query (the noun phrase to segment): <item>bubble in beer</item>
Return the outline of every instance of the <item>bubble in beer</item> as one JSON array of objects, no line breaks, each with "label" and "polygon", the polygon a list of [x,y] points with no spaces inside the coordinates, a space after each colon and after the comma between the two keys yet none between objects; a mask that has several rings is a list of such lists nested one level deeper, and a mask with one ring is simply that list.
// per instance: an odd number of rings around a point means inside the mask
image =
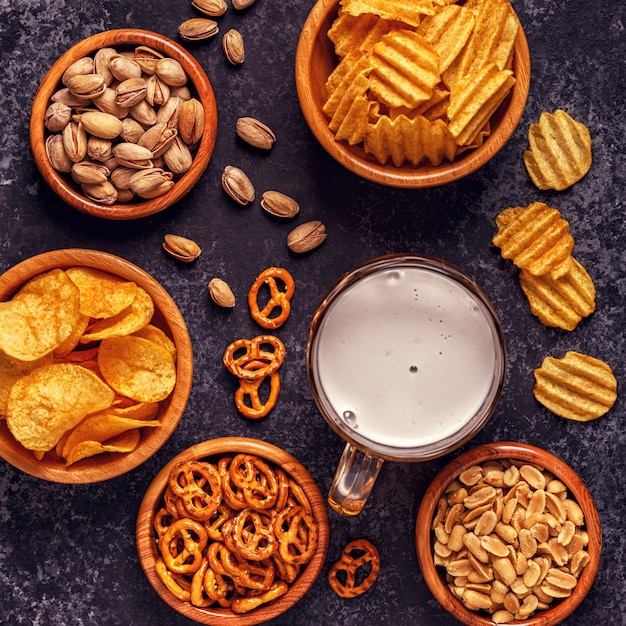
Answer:
[{"label": "bubble in beer", "polygon": [[348,410],[343,412],[342,416],[345,423],[352,428],[358,428],[357,423],[357,415],[352,411]]}]

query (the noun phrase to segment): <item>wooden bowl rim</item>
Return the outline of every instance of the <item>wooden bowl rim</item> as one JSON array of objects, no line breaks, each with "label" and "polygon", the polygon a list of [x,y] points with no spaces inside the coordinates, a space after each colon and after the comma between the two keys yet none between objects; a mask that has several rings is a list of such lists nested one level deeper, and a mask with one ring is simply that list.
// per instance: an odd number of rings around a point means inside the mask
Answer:
[{"label": "wooden bowl rim", "polygon": [[155,317],[163,317],[163,329],[173,341],[177,350],[177,381],[172,393],[159,410],[162,424],[143,437],[139,446],[132,452],[123,454],[105,453],[84,460],[67,468],[62,462],[54,463],[35,460],[31,453],[20,445],[12,436],[3,421],[0,431],[0,456],[13,466],[32,476],[54,482],[69,484],[84,484],[98,482],[117,477],[134,469],[156,453],[169,438],[177,426],[185,410],[191,390],[193,374],[193,360],[191,340],[183,317],[175,302],[164,288],[144,270],[123,258],[101,251],[86,249],[62,249],[47,252],[31,257],[13,266],[0,276],[0,302],[10,298],[27,280],[52,269],[79,266],[91,267],[135,282],[149,293],[155,302]]},{"label": "wooden bowl rim", "polygon": [[444,608],[459,621],[470,626],[494,626],[491,620],[466,608],[448,589],[434,564],[432,553],[431,524],[437,504],[447,485],[467,467],[490,460],[506,458],[535,463],[545,467],[564,483],[583,511],[589,539],[588,552],[591,558],[589,564],[585,567],[571,596],[560,601],[550,608],[537,613],[529,619],[512,623],[528,626],[555,626],[572,613],[582,602],[593,584],[599,568],[602,546],[602,531],[598,512],[592,497],[584,483],[572,468],[554,454],[533,445],[517,442],[486,443],[469,450],[450,461],[435,477],[426,491],[419,508],[415,529],[416,550],[420,567],[425,581],[431,592]]},{"label": "wooden bowl rim", "polygon": [[[183,615],[200,623],[215,626],[233,625],[240,626],[254,626],[281,615],[303,597],[318,577],[325,561],[329,540],[329,524],[325,501],[317,485],[308,470],[291,454],[269,442],[245,437],[223,437],[197,443],[175,456],[159,471],[149,486],[141,502],[136,523],[136,542],[140,562],[148,581],[164,602]],[[167,589],[155,572],[155,563],[158,555],[154,539],[153,522],[156,506],[160,501],[172,467],[180,461],[209,458],[229,453],[242,453],[256,455],[280,467],[298,482],[309,499],[319,528],[319,541],[317,551],[285,595],[271,603],[246,614],[236,614],[229,609],[217,608],[199,608],[177,598]]]},{"label": "wooden bowl rim", "polygon": [[370,181],[389,186],[403,188],[424,188],[442,185],[458,180],[472,173],[484,165],[502,149],[517,127],[524,111],[529,91],[531,65],[528,43],[521,21],[515,44],[513,61],[516,81],[510,93],[491,118],[502,116],[495,128],[480,147],[463,153],[451,162],[445,161],[438,166],[421,165],[417,167],[407,164],[397,167],[392,164],[381,165],[358,145],[348,146],[346,142],[338,142],[328,127],[328,122],[319,105],[311,83],[311,72],[315,64],[314,51],[325,40],[330,43],[322,29],[331,22],[331,15],[338,10],[339,0],[317,0],[305,21],[296,50],[296,87],[302,112],[309,127],[323,148],[337,161],[347,169]]},{"label": "wooden bowl rim", "polygon": [[[36,165],[45,181],[60,198],[77,210],[99,218],[115,220],[126,220],[143,218],[162,211],[178,201],[190,191],[206,170],[216,142],[217,130],[217,107],[215,95],[210,81],[200,64],[191,53],[166,36],[147,30],[128,28],[121,28],[97,33],[77,43],[59,57],[45,75],[37,90],[33,102],[30,120],[30,142]],[[205,114],[204,132],[193,159],[192,167],[180,177],[170,191],[154,199],[115,204],[108,206],[93,202],[79,192],[77,187],[64,175],[52,168],[47,157],[45,148],[46,130],[44,126],[44,116],[52,95],[59,87],[62,75],[66,68],[80,58],[100,48],[131,45],[144,45],[152,47],[179,61],[183,66],[204,108]]]}]

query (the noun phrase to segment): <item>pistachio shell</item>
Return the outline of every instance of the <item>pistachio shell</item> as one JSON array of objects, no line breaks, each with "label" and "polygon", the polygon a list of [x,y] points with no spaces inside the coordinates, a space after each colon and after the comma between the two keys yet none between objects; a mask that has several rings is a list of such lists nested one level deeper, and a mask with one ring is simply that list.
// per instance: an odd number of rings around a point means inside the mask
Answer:
[{"label": "pistachio shell", "polygon": [[175,258],[184,262],[192,262],[200,256],[201,252],[201,248],[193,241],[187,238],[178,235],[170,234],[166,234],[164,238],[163,247],[166,252]]}]

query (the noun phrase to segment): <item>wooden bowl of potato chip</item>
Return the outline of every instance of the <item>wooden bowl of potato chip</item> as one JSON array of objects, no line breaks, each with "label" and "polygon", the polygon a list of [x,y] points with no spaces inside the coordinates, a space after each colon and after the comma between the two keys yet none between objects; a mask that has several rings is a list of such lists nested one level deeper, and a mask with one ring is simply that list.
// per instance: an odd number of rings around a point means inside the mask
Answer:
[{"label": "wooden bowl of potato chip", "polygon": [[[333,83],[332,95],[337,98],[325,114],[324,107],[328,97],[327,80],[339,63],[335,45],[328,34],[338,15],[340,0],[318,0],[305,21],[297,48],[295,69],[297,90],[302,112],[311,130],[324,149],[344,167],[363,178],[385,185],[404,188],[418,188],[442,185],[459,179],[477,170],[497,154],[514,132],[524,111],[530,85],[530,55],[524,31],[510,4],[508,18],[518,32],[510,37],[511,57],[498,63],[504,70],[511,69],[516,81],[510,88],[511,77],[497,73],[498,87],[472,119],[482,120],[470,134],[458,134],[461,148],[448,131],[447,116],[451,109],[436,111],[445,101],[439,74],[431,55],[427,78],[433,105],[427,112],[423,103],[414,106],[417,90],[416,80],[423,77],[413,71],[413,83],[405,84],[408,100],[393,85],[402,83],[390,74],[389,83],[373,88],[371,77],[374,72],[366,73],[369,82],[363,80],[363,70],[357,80],[352,80],[351,72],[363,62],[344,53],[360,48],[360,31],[374,33],[373,15],[360,16],[370,23],[358,23],[349,15],[338,36],[346,61],[343,88],[338,80]],[[384,19],[387,30],[394,19],[417,23],[423,16],[403,17],[403,11],[413,11],[412,4],[390,3]],[[406,38],[414,46],[417,38],[413,32],[406,36],[406,31],[384,49],[385,59],[393,64]],[[486,4],[502,0],[483,0],[485,17],[475,40],[482,41],[498,26],[488,21],[495,12]],[[405,103],[392,110],[388,104],[373,104],[383,90],[392,91],[385,103]],[[443,11],[465,11],[461,4],[437,8]],[[460,118],[465,114],[459,105],[455,123],[470,130]],[[496,96],[506,80],[509,91],[503,100]],[[463,90],[459,90],[458,103],[463,99]],[[435,125],[430,122],[436,117],[442,118]],[[328,127],[333,113],[333,130]],[[473,93],[467,100],[472,101],[477,98]],[[344,14],[348,2],[341,4]],[[489,109],[490,101],[498,105]],[[366,143],[361,139],[367,131]],[[403,110],[409,103],[413,108]],[[465,19],[473,19],[464,12]],[[380,34],[373,40],[380,42]],[[335,130],[343,138],[339,141]]]},{"label": "wooden bowl of potato chip", "polygon": [[[161,34],[140,29],[124,28],[100,32],[78,42],[61,55],[44,77],[34,98],[30,121],[30,141],[36,165],[47,184],[65,202],[77,210],[102,219],[123,220],[139,219],[162,211],[183,198],[197,183],[207,167],[214,148],[217,132],[217,108],[213,88],[202,66],[188,50]],[[89,80],[106,72],[106,93],[93,97],[72,98],[68,91],[68,73],[76,72]],[[135,105],[121,107],[115,106],[115,93],[130,80],[145,81],[137,90],[145,89],[147,95]],[[142,57],[142,75],[131,79],[137,74],[120,63],[112,82],[110,73],[113,62],[103,54],[105,62],[96,64],[96,54],[115,51],[117,60],[124,56]],[[167,81],[160,79],[164,74],[149,66],[146,55],[159,55],[169,62]],[[152,155],[123,154],[123,158],[114,152],[119,144],[149,147]],[[128,162],[129,167],[144,170],[140,180],[131,183],[128,176],[116,177]],[[86,129],[87,144],[63,136],[73,122],[75,138],[79,136],[78,127]],[[174,115],[167,107],[178,98],[188,101],[184,112],[180,105]],[[155,130],[159,124],[168,124],[165,132],[155,142]],[[166,157],[160,147],[173,139]],[[136,122],[119,133],[119,123]],[[92,60],[87,71],[79,66],[86,60]],[[74,90],[91,92],[79,84]],[[61,107],[53,112],[51,105]],[[69,150],[67,144],[77,144]],[[131,82],[128,89],[136,89]],[[115,169],[121,170],[114,176]]]},{"label": "wooden bowl of potato chip", "polygon": [[18,263],[0,276],[0,414],[0,455],[13,466],[36,477],[59,483],[92,483],[116,477],[134,469],[155,453],[170,437],[185,410],[191,388],[193,368],[192,347],[184,319],[172,298],[153,277],[125,259],[100,251],[84,249],[65,249],[47,252]]},{"label": "wooden bowl of potato chip", "polygon": [[599,516],[592,497],[582,481],[572,468],[551,453],[532,445],[512,442],[500,442],[477,446],[455,458],[438,473],[424,495],[418,513],[415,532],[418,559],[426,584],[443,607],[461,623],[473,626],[491,626],[495,623],[513,623],[528,626],[552,626],[560,623],[582,603],[594,582],[600,563],[602,536]]},{"label": "wooden bowl of potato chip", "polygon": [[[164,602],[184,616],[200,624],[246,626],[265,623],[283,614],[304,596],[318,577],[324,565],[329,539],[329,525],[325,500],[308,470],[285,450],[265,441],[238,437],[226,437],[201,442],[185,450],[169,461],[158,473],[148,488],[139,509],[136,528],[137,549],[142,567],[151,585]],[[202,562],[189,566],[188,571],[179,573],[175,554],[169,554],[170,539],[185,531],[201,545]],[[249,468],[264,480],[256,495],[236,478]],[[185,487],[194,487],[198,507],[190,508],[189,500],[183,505]],[[209,473],[206,483],[202,473],[210,463],[218,482],[213,486]],[[207,538],[197,537],[195,524],[200,524],[210,532]],[[257,513],[261,515],[261,524],[244,523],[242,516],[252,521]],[[249,566],[257,572],[249,578],[239,572]],[[297,535],[303,544],[296,548],[288,537]],[[226,594],[225,598],[213,600],[207,590],[220,597],[220,587]],[[265,539],[264,533],[271,528],[276,540]],[[232,583],[239,580],[238,590],[233,599]],[[212,568],[220,569],[224,563],[225,571],[220,578]],[[254,555],[249,552],[254,544],[258,549]],[[276,478],[279,484],[277,494],[273,486]],[[214,548],[220,555],[216,566]],[[283,496],[283,485],[290,485]]]}]

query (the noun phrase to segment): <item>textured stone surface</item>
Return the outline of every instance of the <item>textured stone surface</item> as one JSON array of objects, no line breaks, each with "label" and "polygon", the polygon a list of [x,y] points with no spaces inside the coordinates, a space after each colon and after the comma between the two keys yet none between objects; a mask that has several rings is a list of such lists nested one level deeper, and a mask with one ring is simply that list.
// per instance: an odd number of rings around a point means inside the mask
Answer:
[{"label": "textured stone surface", "polygon": [[[101,249],[124,257],[146,269],[168,288],[187,320],[195,351],[194,384],[188,408],[176,432],[155,457],[128,475],[103,484],[72,486],[43,483],[0,461],[0,624],[55,626],[190,625],[152,591],[137,561],[134,539],[136,513],[143,494],[156,472],[175,454],[199,440],[228,435],[260,437],[285,448],[305,464],[326,493],[343,445],[320,418],[306,385],[305,346],[310,319],[324,292],[341,273],[367,258],[391,252],[419,252],[442,256],[471,274],[490,295],[502,319],[508,347],[508,375],[502,399],[490,423],[468,446],[494,440],[515,440],[537,444],[565,459],[581,476],[596,500],[603,526],[604,552],[595,587],[566,625],[623,624],[626,496],[623,395],[609,414],[592,424],[569,423],[550,414],[532,399],[532,371],[547,353],[559,357],[572,348],[609,361],[621,385],[625,375],[626,329],[624,322],[626,228],[624,224],[625,136],[624,112],[626,40],[624,3],[607,0],[516,0],[514,4],[528,36],[532,60],[532,83],[526,111],[509,144],[482,170],[453,185],[431,190],[394,190],[360,180],[333,161],[316,143],[301,114],[295,91],[293,67],[299,31],[313,2],[258,0],[250,10],[220,17],[221,32],[236,26],[246,41],[246,62],[236,69],[226,64],[218,38],[192,49],[213,83],[219,107],[219,132],[214,157],[196,189],[179,204],[157,216],[133,223],[102,222],[65,207],[43,182],[34,165],[28,145],[29,110],[36,88],[51,63],[72,44],[101,30],[122,27],[147,28],[176,39],[176,25],[194,14],[187,0],[150,1],[0,0],[1,89],[0,188],[0,271],[32,255],[50,249],[76,246]],[[275,624],[438,626],[454,623],[426,589],[415,556],[413,527],[421,495],[446,458],[419,465],[385,463],[366,511],[355,519],[343,519],[331,512],[331,542],[326,567],[309,594]],[[505,206],[524,205],[539,199],[559,208],[571,225],[577,256],[596,281],[598,311],[571,333],[544,328],[530,313],[517,283],[517,271],[491,244],[496,214]],[[245,305],[245,294],[257,274],[268,265],[287,266],[297,281],[292,317],[279,333],[288,350],[278,408],[261,422],[247,422],[236,414],[232,399],[234,381],[219,363],[226,344],[233,339],[258,334]],[[595,161],[589,175],[562,193],[538,192],[527,177],[522,162],[528,125],[559,107],[590,127]],[[293,224],[272,219],[257,204],[244,208],[233,204],[220,188],[220,172],[229,164],[244,168],[260,193],[273,188],[293,196],[301,203],[300,220],[321,219],[328,227],[328,241],[311,255],[295,257],[284,244]],[[333,596],[324,575],[346,541],[363,536],[373,540],[381,549],[383,566],[376,586],[361,598],[345,602]],[[275,131],[279,140],[267,155],[249,150],[234,137],[235,120],[244,114],[258,117]],[[192,266],[177,265],[160,250],[162,236],[169,231],[194,238],[205,252]],[[214,275],[229,281],[239,301],[232,313],[218,310],[209,300],[206,285]]]}]

